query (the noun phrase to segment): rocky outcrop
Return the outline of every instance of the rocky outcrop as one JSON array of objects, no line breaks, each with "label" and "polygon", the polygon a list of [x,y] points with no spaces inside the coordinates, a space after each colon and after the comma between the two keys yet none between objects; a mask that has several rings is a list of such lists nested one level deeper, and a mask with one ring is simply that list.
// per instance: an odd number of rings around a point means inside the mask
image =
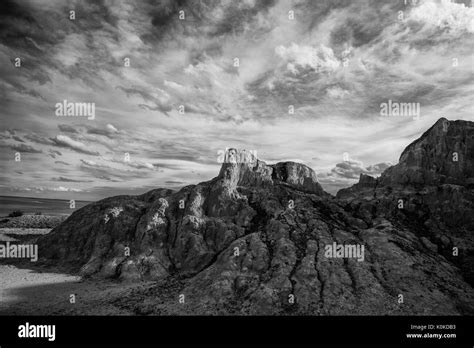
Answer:
[{"label": "rocky outcrop", "polygon": [[316,173],[310,168],[304,165],[298,163],[292,162],[283,162],[273,165],[272,168],[273,168],[272,177],[276,181],[288,184],[300,190],[308,192],[314,193],[320,196],[325,195],[325,193],[320,185],[317,180]]},{"label": "rocky outcrop", "polygon": [[[466,245],[472,242],[472,189],[465,182],[470,174],[469,163],[472,152],[472,123],[465,125],[456,120],[446,139],[427,133],[407,148],[397,166],[389,168],[380,179],[362,175],[359,184],[340,192],[336,199],[323,191],[313,170],[302,164],[291,162],[268,165],[245,151],[230,150],[217,177],[209,181],[185,187],[179,191],[157,189],[140,196],[113,197],[94,203],[76,211],[62,224],[38,241],[43,263],[57,264],[88,277],[117,278],[125,281],[152,280],[157,282],[154,290],[146,293],[136,292],[113,305],[132,307],[135,313],[163,314],[474,314],[474,296],[471,273],[473,262]],[[439,157],[454,145],[464,159],[460,170],[443,163]],[[337,256],[327,252],[332,245],[359,247],[359,254]],[[412,170],[408,181],[401,173],[408,168]],[[452,256],[452,246],[459,246],[459,256]],[[426,153],[433,157],[429,164],[423,157]],[[423,182],[416,181],[421,172]]]},{"label": "rocky outcrop", "polygon": [[[474,196],[473,186],[474,176],[474,122],[466,121],[449,121],[442,117],[427,131],[404,150],[400,157],[399,163],[389,168],[377,179],[362,175],[358,183],[349,188],[341,190],[337,193],[338,200],[357,215],[363,217],[369,222],[373,217],[382,216],[407,227],[431,243],[431,247],[462,269],[464,279],[473,286],[474,282]],[[453,255],[453,248],[458,248],[458,256]]]},{"label": "rocky outcrop", "polygon": [[402,152],[398,164],[386,170],[381,177],[380,182],[384,185],[398,184],[405,185],[429,185],[452,184],[464,186],[473,184],[474,174],[474,123],[467,121],[449,121],[442,117],[418,139],[413,142]]},{"label": "rocky outcrop", "polygon": [[86,276],[94,275],[124,279],[161,279],[173,274],[186,277],[197,273],[209,265],[221,251],[233,241],[245,235],[261,220],[260,209],[253,201],[260,191],[273,191],[275,186],[284,185],[289,189],[302,190],[316,194],[325,194],[317,181],[315,171],[303,165],[289,162],[270,166],[252,157],[249,152],[230,149],[230,153],[235,153],[239,160],[230,159],[222,165],[219,175],[213,180],[184,188],[178,192],[160,189],[135,197],[127,196],[113,197],[89,205],[75,212],[68,220],[39,242],[46,260],[59,261],[64,264]]}]

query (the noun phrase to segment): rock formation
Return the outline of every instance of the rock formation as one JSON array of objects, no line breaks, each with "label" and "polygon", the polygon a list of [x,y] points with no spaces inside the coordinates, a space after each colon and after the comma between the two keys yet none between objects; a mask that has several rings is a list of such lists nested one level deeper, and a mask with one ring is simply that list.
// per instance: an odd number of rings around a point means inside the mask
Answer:
[{"label": "rock formation", "polygon": [[[209,181],[185,187],[177,192],[159,188],[139,196],[121,196],[108,198],[79,209],[49,234],[37,240],[43,263],[58,265],[88,277],[116,278],[122,281],[154,280],[157,284],[153,293],[135,293],[118,305],[132,306],[136,313],[161,314],[303,314],[323,315],[344,314],[474,314],[473,241],[473,122],[441,119],[419,139],[408,146],[402,154],[398,164],[387,169],[379,179],[361,175],[359,183],[332,196],[323,191],[313,170],[305,165],[292,162],[269,165],[245,151],[232,150],[217,177]],[[333,243],[364,246],[365,253],[363,262],[354,258],[329,258],[324,249]],[[178,302],[179,295],[184,295],[185,303]],[[453,248],[458,248],[458,256],[453,256]]]},{"label": "rock formation", "polygon": [[[379,216],[401,223],[421,237],[424,244],[430,243],[430,248],[437,251],[462,269],[465,280],[474,285],[474,146],[474,123],[467,121],[451,121],[441,118],[427,131],[404,150],[400,156],[399,163],[385,170],[378,179],[362,174],[359,183],[350,188],[341,190],[336,194],[340,201],[345,202],[356,215],[362,217]],[[459,255],[453,257],[453,247],[460,249]]]}]

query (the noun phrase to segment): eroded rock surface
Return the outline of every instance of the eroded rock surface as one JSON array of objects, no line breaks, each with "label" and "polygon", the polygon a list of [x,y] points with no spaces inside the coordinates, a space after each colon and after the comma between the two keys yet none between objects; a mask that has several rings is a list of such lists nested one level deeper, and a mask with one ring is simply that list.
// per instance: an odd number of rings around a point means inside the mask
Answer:
[{"label": "eroded rock surface", "polygon": [[[159,314],[312,314],[316,315],[353,314],[474,314],[473,270],[473,190],[472,185],[473,141],[473,122],[441,120],[407,148],[396,165],[386,170],[379,179],[362,176],[359,183],[333,197],[323,191],[313,170],[305,165],[291,162],[268,165],[245,152],[232,150],[238,159],[223,164],[217,177],[209,181],[185,187],[179,191],[157,189],[140,196],[122,196],[109,198],[89,205],[75,212],[63,223],[38,241],[43,262],[59,264],[85,276],[121,279],[125,281],[154,280],[157,286],[146,293],[134,293],[114,305],[132,308],[136,313]],[[364,261],[353,258],[330,258],[325,255],[325,247],[334,243],[364,245]],[[454,151],[458,153],[458,163],[451,163]],[[459,256],[453,256],[453,247],[459,248]]]}]

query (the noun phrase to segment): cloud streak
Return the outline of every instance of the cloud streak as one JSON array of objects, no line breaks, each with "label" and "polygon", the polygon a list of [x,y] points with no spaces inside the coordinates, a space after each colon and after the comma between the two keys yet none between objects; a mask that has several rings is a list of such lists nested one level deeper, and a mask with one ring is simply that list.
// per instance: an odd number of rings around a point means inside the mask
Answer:
[{"label": "cloud streak", "polygon": [[84,144],[78,141],[76,141],[67,136],[63,135],[57,135],[56,137],[51,139],[55,144],[61,147],[64,147],[69,148],[78,152],[81,153],[92,155],[99,155],[99,152],[93,150],[88,147]]}]

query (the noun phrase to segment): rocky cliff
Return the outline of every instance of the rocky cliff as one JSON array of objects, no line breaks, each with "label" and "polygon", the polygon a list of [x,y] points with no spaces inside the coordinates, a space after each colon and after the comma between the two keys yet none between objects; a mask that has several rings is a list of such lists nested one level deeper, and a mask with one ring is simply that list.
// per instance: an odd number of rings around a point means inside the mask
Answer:
[{"label": "rocky cliff", "polygon": [[[288,162],[269,165],[244,151],[231,150],[217,177],[209,181],[185,187],[177,192],[159,188],[140,196],[123,196],[108,198],[79,209],[48,235],[38,240],[43,263],[58,265],[88,277],[116,278],[122,281],[156,280],[155,288],[145,294],[136,292],[115,305],[132,307],[136,313],[163,314],[474,314],[473,270],[473,150],[473,122],[441,120],[403,152],[399,164],[386,170],[379,179],[362,176],[359,183],[333,197],[323,191],[313,170],[302,164]],[[354,246],[359,251],[358,256],[327,254],[332,245]]]},{"label": "rocky cliff", "polygon": [[[421,237],[425,244],[432,243],[430,247],[461,268],[465,280],[474,285],[474,150],[474,122],[466,121],[450,121],[442,117],[427,131],[404,150],[400,156],[399,163],[385,170],[378,179],[362,174],[359,183],[350,188],[341,190],[337,194],[340,203],[360,217],[376,216],[385,218],[407,227]],[[453,248],[458,248],[458,256],[453,256]]]}]

